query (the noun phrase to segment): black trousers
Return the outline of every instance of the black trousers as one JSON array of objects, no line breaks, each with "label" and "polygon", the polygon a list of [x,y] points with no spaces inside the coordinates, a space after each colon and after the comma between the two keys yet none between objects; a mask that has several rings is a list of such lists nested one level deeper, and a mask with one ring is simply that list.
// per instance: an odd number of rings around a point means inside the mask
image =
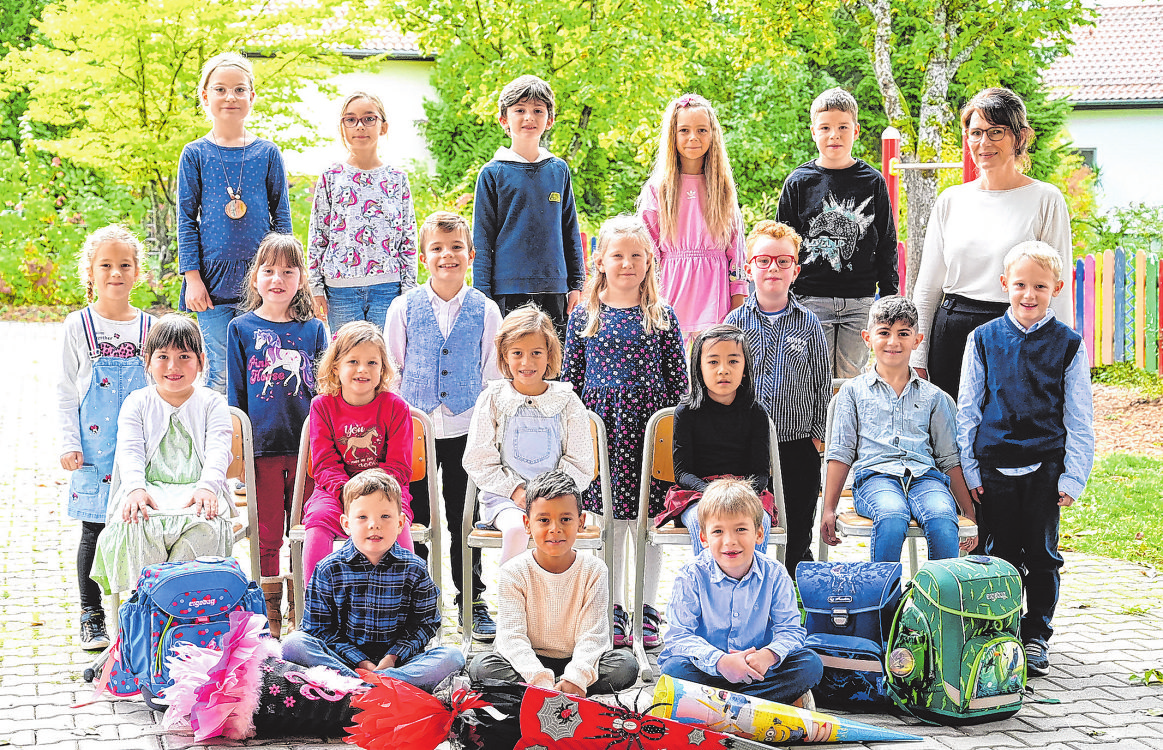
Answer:
[{"label": "black trousers", "polygon": [[[434,473],[438,467],[442,474],[442,492],[444,500],[445,521],[449,531],[451,547],[449,552],[457,603],[461,600],[459,591],[462,560],[462,522],[467,484],[467,476],[463,467],[463,456],[467,443],[467,435],[436,440],[436,466],[430,464],[429,473]],[[428,482],[427,478],[410,484],[415,523],[430,525],[431,515],[428,500]],[[481,598],[485,587],[481,574],[481,552],[475,548],[472,552],[472,590],[473,602]],[[425,545],[415,544],[416,553],[427,560],[428,551]],[[474,506],[474,521],[478,517]]]},{"label": "black trousers", "polygon": [[77,572],[79,587],[80,599],[82,610],[95,610],[103,612],[102,596],[100,587],[90,576],[95,558],[95,551],[99,535],[105,527],[105,523],[87,522],[82,522],[81,540],[78,546],[77,559]]},{"label": "black trousers", "polygon": [[788,540],[785,558],[785,564],[790,575],[794,578],[796,565],[802,560],[812,561],[811,545],[821,480],[821,457],[810,437],[778,444],[785,504],[786,518],[779,522],[787,530]]},{"label": "black trousers", "polygon": [[532,294],[511,294],[495,295],[493,299],[497,304],[503,317],[519,307],[532,303],[536,305],[552,319],[560,341],[564,342],[568,317],[566,310],[567,295],[563,293],[536,293]]},{"label": "black trousers", "polygon": [[928,363],[928,379],[946,392],[956,401],[959,389],[962,363],[968,335],[976,328],[1003,315],[1010,305],[1003,303],[983,302],[947,293],[933,320],[930,336]]}]

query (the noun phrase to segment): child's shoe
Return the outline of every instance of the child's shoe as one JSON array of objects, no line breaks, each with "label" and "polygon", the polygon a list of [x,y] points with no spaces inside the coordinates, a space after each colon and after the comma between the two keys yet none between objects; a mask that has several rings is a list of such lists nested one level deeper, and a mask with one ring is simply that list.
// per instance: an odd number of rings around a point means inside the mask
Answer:
[{"label": "child's shoe", "polygon": [[628,614],[620,605],[614,604],[613,631],[613,643],[616,648],[621,647],[631,647],[633,644],[633,635]]},{"label": "child's shoe", "polygon": [[271,637],[277,640],[281,637],[282,625],[282,607],[284,595],[284,580],[282,576],[262,577],[261,586],[266,604],[266,613]]},{"label": "child's shoe", "polygon": [[491,642],[495,640],[497,630],[496,625],[489,612],[486,602],[482,600],[478,600],[473,603],[472,610],[472,636],[477,640],[483,642]]},{"label": "child's shoe", "polygon": [[1024,647],[1026,658],[1026,667],[1027,677],[1034,676],[1045,676],[1049,674],[1049,669],[1048,646],[1044,641],[1038,640],[1032,640],[1025,643]]},{"label": "child's shoe", "polygon": [[643,603],[643,614],[642,643],[644,648],[649,649],[653,649],[663,645],[663,639],[661,635],[662,618],[660,614],[653,606]]},{"label": "child's shoe", "polygon": [[795,707],[810,711],[816,711],[816,704],[811,690],[808,690],[795,701],[791,704]]},{"label": "child's shoe", "polygon": [[80,633],[81,649],[89,651],[97,651],[105,649],[111,644],[106,629],[104,611],[91,609],[83,611],[80,621]]}]

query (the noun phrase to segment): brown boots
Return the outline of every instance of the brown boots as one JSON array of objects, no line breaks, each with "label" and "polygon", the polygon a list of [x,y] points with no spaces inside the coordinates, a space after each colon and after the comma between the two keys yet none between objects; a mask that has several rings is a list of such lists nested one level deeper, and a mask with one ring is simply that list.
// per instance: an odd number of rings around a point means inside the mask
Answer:
[{"label": "brown boots", "polygon": [[261,585],[266,603],[267,615],[271,636],[276,639],[281,638],[282,622],[282,609],[284,594],[284,580],[282,576],[264,576],[261,581]]}]

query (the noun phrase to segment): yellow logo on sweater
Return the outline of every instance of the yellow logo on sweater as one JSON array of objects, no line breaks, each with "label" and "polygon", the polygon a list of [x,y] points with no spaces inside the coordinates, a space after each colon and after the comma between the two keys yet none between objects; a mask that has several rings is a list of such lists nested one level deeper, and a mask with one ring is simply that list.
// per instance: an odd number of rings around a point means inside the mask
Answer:
[{"label": "yellow logo on sweater", "polygon": [[553,202],[560,203],[561,201],[561,197],[560,193],[556,192],[551,192],[548,198],[549,202]]}]

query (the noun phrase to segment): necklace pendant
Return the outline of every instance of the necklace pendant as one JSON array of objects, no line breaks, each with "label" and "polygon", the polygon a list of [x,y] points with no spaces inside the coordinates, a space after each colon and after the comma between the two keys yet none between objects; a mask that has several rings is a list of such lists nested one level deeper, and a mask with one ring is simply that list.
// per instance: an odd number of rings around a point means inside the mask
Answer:
[{"label": "necklace pendant", "polygon": [[225,214],[231,219],[238,220],[244,217],[247,211],[247,205],[239,198],[234,198],[225,205]]}]

